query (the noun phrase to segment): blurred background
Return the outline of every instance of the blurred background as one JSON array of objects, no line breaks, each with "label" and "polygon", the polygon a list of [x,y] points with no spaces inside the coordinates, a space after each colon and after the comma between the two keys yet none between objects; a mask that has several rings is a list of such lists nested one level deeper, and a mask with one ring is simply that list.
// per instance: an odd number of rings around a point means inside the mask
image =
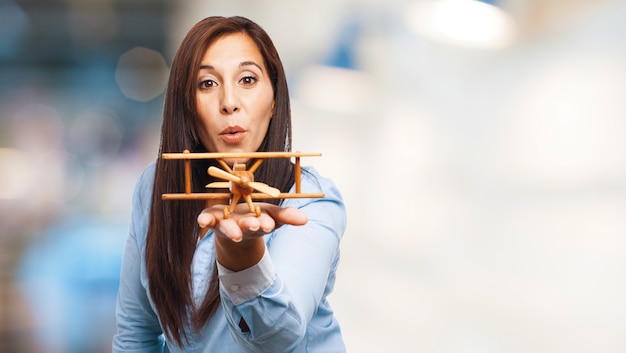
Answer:
[{"label": "blurred background", "polygon": [[350,223],[342,245],[342,263],[332,300],[350,352],[514,353],[531,352],[625,352],[626,344],[626,1],[620,0],[369,0],[267,1],[65,0],[0,0],[0,352],[110,352],[121,257],[128,226],[132,190],[137,176],[156,156],[164,89],[171,59],[187,29],[208,15],[245,15],[262,25],[274,40],[287,71],[293,103],[295,150],[324,153],[322,158],[303,160],[335,180],[345,195]]}]

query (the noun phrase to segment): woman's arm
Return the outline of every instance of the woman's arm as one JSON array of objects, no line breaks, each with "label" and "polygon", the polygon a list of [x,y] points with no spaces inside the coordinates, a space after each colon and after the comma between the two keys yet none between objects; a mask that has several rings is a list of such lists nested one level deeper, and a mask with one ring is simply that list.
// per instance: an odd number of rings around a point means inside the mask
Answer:
[{"label": "woman's arm", "polygon": [[113,340],[113,353],[119,353],[126,352],[157,353],[167,352],[158,319],[150,304],[146,290],[141,281],[142,263],[146,260],[142,254],[143,242],[138,240],[138,234],[144,238],[147,225],[147,216],[153,177],[153,169],[148,169],[139,179],[133,197],[133,207],[129,234],[124,251],[116,309],[116,318],[117,332]]},{"label": "woman's arm", "polygon": [[113,353],[119,353],[126,352],[159,353],[163,352],[164,341],[158,319],[149,304],[146,292],[140,281],[140,265],[141,259],[135,238],[131,231],[126,246],[122,266],[119,291],[116,308],[116,320],[117,332],[113,340]]},{"label": "woman's arm", "polygon": [[247,351],[262,352],[288,352],[296,348],[306,336],[307,325],[315,313],[326,292],[329,279],[339,258],[339,241],[345,229],[346,216],[344,206],[338,191],[331,185],[323,190],[326,194],[326,199],[300,200],[289,204],[308,216],[308,222],[301,226],[284,225],[269,236],[268,249],[263,254],[260,262],[242,271],[233,271],[220,265],[220,274],[222,297],[227,318],[238,344]]}]

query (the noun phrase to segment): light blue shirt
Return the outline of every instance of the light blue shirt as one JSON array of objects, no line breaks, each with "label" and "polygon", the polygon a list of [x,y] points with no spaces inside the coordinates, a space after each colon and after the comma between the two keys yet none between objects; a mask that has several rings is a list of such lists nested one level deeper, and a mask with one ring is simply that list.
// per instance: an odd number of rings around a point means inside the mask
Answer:
[{"label": "light blue shirt", "polygon": [[[283,205],[299,208],[307,214],[308,222],[303,226],[284,226],[265,236],[266,252],[258,264],[243,271],[232,272],[218,264],[222,304],[212,319],[197,333],[187,327],[189,341],[182,349],[165,338],[149,294],[145,260],[145,244],[155,171],[153,162],[138,179],[133,198],[131,224],[123,259],[116,312],[117,332],[113,340],[113,352],[187,352],[209,353],[260,352],[282,353],[291,352],[346,352],[338,323],[326,298],[333,290],[339,258],[339,244],[346,227],[346,212],[340,193],[331,180],[321,176],[312,168],[303,168],[301,188],[303,193],[325,193],[324,199],[285,199]],[[194,300],[199,304],[204,298],[215,261],[213,234],[211,230],[198,244],[192,263],[192,291]],[[243,317],[250,331],[243,333],[238,324]]]}]

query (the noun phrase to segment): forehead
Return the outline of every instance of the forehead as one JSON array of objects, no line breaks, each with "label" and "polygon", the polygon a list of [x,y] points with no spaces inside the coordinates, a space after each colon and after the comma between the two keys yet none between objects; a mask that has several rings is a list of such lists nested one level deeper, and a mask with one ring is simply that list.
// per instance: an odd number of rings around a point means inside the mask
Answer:
[{"label": "forehead", "polygon": [[257,45],[249,36],[244,33],[233,33],[224,35],[218,38],[208,46],[203,55],[202,62],[210,64],[225,63],[231,61],[237,61],[237,64],[242,61],[254,61],[264,66],[264,59]]}]

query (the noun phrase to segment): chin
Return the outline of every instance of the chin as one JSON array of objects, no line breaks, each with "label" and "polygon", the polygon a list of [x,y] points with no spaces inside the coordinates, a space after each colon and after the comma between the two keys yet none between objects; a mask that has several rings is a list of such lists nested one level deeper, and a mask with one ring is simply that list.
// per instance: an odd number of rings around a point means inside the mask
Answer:
[{"label": "chin", "polygon": [[242,158],[230,158],[228,159],[223,159],[225,163],[232,167],[235,163],[240,164],[244,164],[248,162],[249,160],[250,159]]}]

